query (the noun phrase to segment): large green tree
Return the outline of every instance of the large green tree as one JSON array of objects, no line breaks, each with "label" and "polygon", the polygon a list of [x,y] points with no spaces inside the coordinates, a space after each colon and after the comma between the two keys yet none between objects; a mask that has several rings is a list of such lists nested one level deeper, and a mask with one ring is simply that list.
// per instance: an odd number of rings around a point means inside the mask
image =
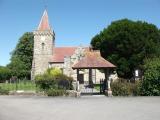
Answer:
[{"label": "large green tree", "polygon": [[132,21],[127,19],[123,19],[121,20],[115,21],[110,24],[112,25],[110,25],[94,37],[91,42],[93,49],[97,49],[101,51],[102,56],[116,65],[117,65],[117,71],[119,76],[122,77],[126,78],[130,78],[133,76],[133,72],[135,68],[142,68],[142,66],[144,58],[148,58],[156,55],[156,56],[160,53],[158,49],[160,48],[160,33],[158,29],[155,25],[140,21]]},{"label": "large green tree", "polygon": [[24,33],[22,37],[20,37],[18,44],[17,43],[16,47],[11,54],[11,62],[6,66],[11,69],[12,73],[13,76],[17,76],[19,78],[25,78],[29,79],[30,77],[31,68],[32,64],[33,52],[33,40],[34,38],[33,33],[29,32],[25,32],[27,33]]}]

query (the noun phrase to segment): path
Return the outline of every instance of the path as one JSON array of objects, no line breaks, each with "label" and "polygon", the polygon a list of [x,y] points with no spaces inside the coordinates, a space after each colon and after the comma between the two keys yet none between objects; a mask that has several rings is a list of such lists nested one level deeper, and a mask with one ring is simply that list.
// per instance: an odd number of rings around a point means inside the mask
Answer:
[{"label": "path", "polygon": [[114,97],[110,98],[102,96],[86,96],[79,98],[67,98],[59,97],[61,98],[45,97],[33,97],[11,96],[0,96],[0,120],[159,120],[160,118],[160,97]]}]

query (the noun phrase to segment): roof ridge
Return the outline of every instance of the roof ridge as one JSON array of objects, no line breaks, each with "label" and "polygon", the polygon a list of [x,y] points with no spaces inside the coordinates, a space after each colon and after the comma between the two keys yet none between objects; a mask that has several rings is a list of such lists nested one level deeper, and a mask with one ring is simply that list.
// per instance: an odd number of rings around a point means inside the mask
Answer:
[{"label": "roof ridge", "polygon": [[41,18],[38,28],[38,30],[51,30],[51,28],[49,24],[49,19],[48,14],[46,9],[45,9]]}]

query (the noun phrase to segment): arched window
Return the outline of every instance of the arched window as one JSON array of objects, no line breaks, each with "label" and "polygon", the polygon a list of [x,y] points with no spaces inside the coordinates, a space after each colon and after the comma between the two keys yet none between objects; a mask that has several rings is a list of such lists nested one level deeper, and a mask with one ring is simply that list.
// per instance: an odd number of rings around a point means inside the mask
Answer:
[{"label": "arched window", "polygon": [[44,50],[45,44],[46,43],[42,43],[42,50]]}]

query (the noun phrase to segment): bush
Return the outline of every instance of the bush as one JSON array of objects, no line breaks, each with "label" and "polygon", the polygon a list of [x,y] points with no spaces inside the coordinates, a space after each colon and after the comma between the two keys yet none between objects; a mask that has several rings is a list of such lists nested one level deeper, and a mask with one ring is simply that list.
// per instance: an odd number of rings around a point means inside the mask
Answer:
[{"label": "bush", "polygon": [[141,81],[137,81],[134,83],[130,83],[130,89],[131,95],[135,96],[139,96],[140,94],[140,85]]},{"label": "bush", "polygon": [[3,89],[0,87],[0,95],[8,95],[9,94],[9,90]]},{"label": "bush", "polygon": [[134,83],[122,82],[119,81],[111,83],[111,87],[113,96],[129,96],[130,95],[135,96],[139,95],[139,82]]},{"label": "bush", "polygon": [[43,91],[51,89],[57,90],[58,89],[69,90],[73,88],[72,85],[73,78],[72,80],[72,78],[65,75],[61,73],[55,74],[54,75],[52,74],[51,73],[48,69],[47,72],[42,75],[37,75],[35,78],[35,82],[38,88],[39,86],[40,90],[44,90]]},{"label": "bush", "polygon": [[60,89],[63,89],[68,90],[66,89],[70,90],[73,89],[72,84],[73,78],[71,77],[69,77],[63,74],[60,74],[55,76],[55,81],[57,82],[58,86]]},{"label": "bush", "polygon": [[159,96],[160,94],[160,58],[151,58],[153,59],[149,59],[145,60],[144,69],[144,78],[141,83],[140,86],[140,94],[146,96]]},{"label": "bush", "polygon": [[62,96],[66,94],[65,90],[55,89],[50,89],[46,91],[45,91],[48,96]]},{"label": "bush", "polygon": [[56,68],[49,68],[47,71],[47,73],[53,76],[55,76],[63,73],[62,72],[59,68],[54,67]]},{"label": "bush", "polygon": [[57,88],[55,78],[52,76],[48,74],[44,74],[42,75],[37,75],[35,78],[35,83],[38,88],[40,88],[40,90],[46,90],[52,88]]}]

